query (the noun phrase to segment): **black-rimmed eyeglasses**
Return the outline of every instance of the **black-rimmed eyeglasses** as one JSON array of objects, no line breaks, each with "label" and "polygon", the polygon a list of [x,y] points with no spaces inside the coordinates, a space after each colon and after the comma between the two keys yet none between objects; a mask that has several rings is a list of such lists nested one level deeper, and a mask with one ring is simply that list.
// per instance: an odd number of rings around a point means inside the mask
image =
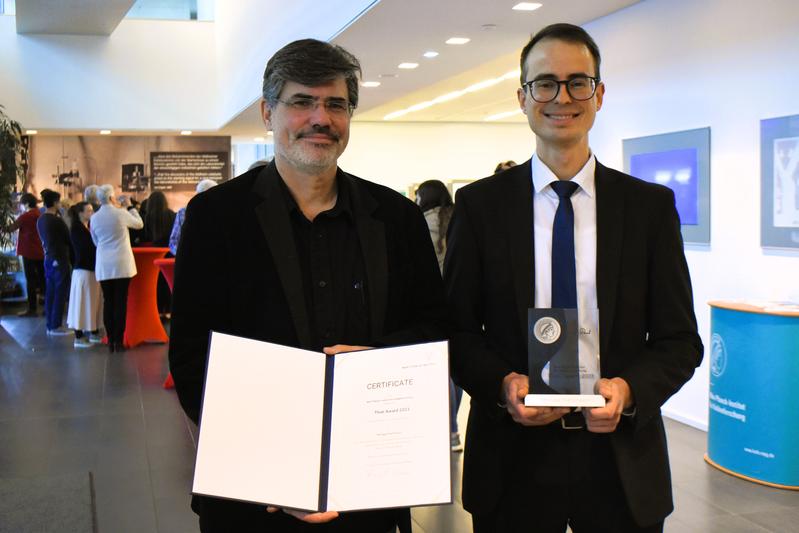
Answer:
[{"label": "black-rimmed eyeglasses", "polygon": [[594,95],[600,78],[585,76],[576,76],[567,80],[543,79],[539,79],[525,82],[522,86],[536,102],[545,103],[555,100],[558,96],[561,85],[565,85],[567,92],[572,99],[579,101],[583,101],[591,99]]},{"label": "black-rimmed eyeglasses", "polygon": [[304,97],[296,96],[287,100],[277,99],[277,101],[285,105],[294,112],[303,113],[307,113],[316,110],[321,104],[328,113],[333,116],[343,117],[352,115],[355,108],[348,100],[341,98],[328,98],[321,100],[317,97]]}]

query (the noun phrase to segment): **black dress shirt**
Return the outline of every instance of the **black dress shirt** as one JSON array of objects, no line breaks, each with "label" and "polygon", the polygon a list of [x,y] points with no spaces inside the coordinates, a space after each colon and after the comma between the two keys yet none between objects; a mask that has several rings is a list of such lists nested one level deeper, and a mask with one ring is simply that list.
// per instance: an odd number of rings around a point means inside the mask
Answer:
[{"label": "black dress shirt", "polygon": [[323,347],[339,344],[368,345],[370,336],[368,300],[365,283],[366,276],[363,256],[354,221],[349,191],[345,181],[337,179],[338,195],[335,207],[317,215],[313,221],[309,221],[301,211],[281,178],[281,187],[287,204],[300,266],[306,306],[313,345],[313,349],[321,351]]}]

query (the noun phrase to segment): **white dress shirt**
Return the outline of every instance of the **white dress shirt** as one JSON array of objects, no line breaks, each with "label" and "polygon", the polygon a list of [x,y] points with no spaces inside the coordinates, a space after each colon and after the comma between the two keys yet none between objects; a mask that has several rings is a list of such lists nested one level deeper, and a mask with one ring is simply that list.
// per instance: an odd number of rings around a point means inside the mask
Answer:
[{"label": "white dress shirt", "polygon": [[[571,198],[574,214],[575,237],[574,241],[577,290],[577,309],[597,309],[596,270],[596,246],[597,234],[596,229],[595,158],[592,154],[584,166],[571,180],[579,186]],[[532,159],[534,231],[535,291],[535,308],[551,308],[551,268],[553,223],[559,200],[550,184],[559,180],[554,174],[535,154]]]},{"label": "white dress shirt", "polygon": [[[587,162],[571,180],[579,186],[571,198],[574,214],[574,235],[578,320],[581,327],[590,327],[599,332],[598,315],[592,312],[598,308],[596,282],[597,239],[595,179],[596,160],[592,153]],[[560,199],[549,184],[559,180],[554,174],[535,154],[532,159],[534,227],[535,308],[551,308],[552,266],[552,239],[554,219]],[[578,346],[581,369],[581,394],[594,394],[592,382],[599,377],[599,334],[593,336],[579,335]]]}]

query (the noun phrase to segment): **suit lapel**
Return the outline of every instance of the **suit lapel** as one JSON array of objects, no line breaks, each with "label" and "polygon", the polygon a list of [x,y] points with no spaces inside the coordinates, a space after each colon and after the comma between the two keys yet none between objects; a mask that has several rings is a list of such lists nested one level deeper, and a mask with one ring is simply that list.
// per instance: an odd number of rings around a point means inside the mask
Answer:
[{"label": "suit lapel", "polygon": [[287,302],[299,343],[301,348],[311,349],[312,342],[298,257],[289,215],[278,180],[281,179],[273,162],[262,170],[255,182],[253,189],[263,200],[255,207],[255,213],[271,253]]},{"label": "suit lapel", "polygon": [[351,196],[356,228],[359,239],[366,271],[367,291],[369,302],[370,326],[372,338],[377,338],[383,335],[384,321],[387,306],[388,292],[388,265],[385,232],[385,226],[383,222],[374,218],[372,214],[378,205],[375,199],[350,175],[342,173],[344,179],[340,182],[348,185]]},{"label": "suit lapel", "polygon": [[601,356],[607,353],[614,320],[624,227],[624,199],[620,184],[616,176],[597,161],[595,175],[596,180],[597,248],[596,280],[598,304],[600,312],[600,352]]},{"label": "suit lapel", "polygon": [[507,221],[508,240],[510,247],[513,276],[519,322],[525,343],[527,338],[528,318],[528,309],[534,306],[534,282],[535,276],[533,254],[534,246],[532,181],[531,176],[531,164],[529,160],[527,162],[514,168],[508,172],[506,185],[505,198],[508,202]]}]

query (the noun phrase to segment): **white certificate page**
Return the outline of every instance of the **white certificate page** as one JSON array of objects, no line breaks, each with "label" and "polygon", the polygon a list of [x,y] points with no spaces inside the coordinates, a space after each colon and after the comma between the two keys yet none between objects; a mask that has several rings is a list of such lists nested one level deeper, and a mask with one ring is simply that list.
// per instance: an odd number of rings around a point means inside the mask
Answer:
[{"label": "white certificate page", "polygon": [[334,378],[328,498],[328,510],[353,510],[451,503],[451,474],[449,420],[448,342],[431,343],[340,354],[336,356]]},{"label": "white certificate page", "polygon": [[314,510],[319,506],[320,458],[326,356],[322,354],[213,332],[211,339],[193,487],[194,493],[302,509]]}]

